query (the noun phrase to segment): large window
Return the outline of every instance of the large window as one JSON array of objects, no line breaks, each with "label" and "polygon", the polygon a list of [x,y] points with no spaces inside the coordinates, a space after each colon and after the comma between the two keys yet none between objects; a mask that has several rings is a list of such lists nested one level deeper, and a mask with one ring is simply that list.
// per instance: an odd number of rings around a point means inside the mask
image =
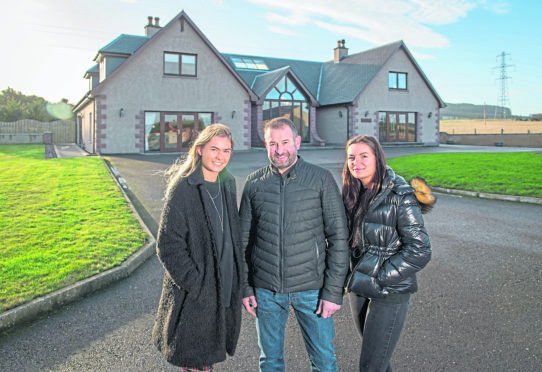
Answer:
[{"label": "large window", "polygon": [[197,70],[196,66],[197,60],[197,56],[193,54],[185,54],[181,53],[165,52],[164,55],[164,74],[169,75],[192,76],[197,76]]},{"label": "large window", "polygon": [[145,112],[145,152],[179,152],[188,150],[201,131],[212,123],[212,113],[204,112],[150,112]]},{"label": "large window", "polygon": [[406,73],[396,72],[389,72],[389,88],[392,89],[406,90],[407,88],[407,75]]},{"label": "large window", "polygon": [[278,82],[276,86],[269,91],[263,105],[263,126],[270,120],[277,117],[286,117],[292,121],[296,127],[299,135],[301,136],[303,142],[310,142],[309,127],[309,105],[306,101],[305,97],[289,77],[285,76]]},{"label": "large window", "polygon": [[379,112],[379,138],[380,142],[416,142],[416,113],[408,112]]}]

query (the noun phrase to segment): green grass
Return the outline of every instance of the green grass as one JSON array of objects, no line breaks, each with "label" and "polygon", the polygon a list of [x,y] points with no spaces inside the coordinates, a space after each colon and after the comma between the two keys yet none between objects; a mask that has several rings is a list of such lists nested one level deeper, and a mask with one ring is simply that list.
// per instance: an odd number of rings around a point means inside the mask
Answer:
[{"label": "green grass", "polygon": [[420,176],[426,179],[429,185],[433,186],[489,193],[537,197],[542,197],[542,156],[532,152],[522,153],[466,153],[424,154],[408,156],[389,159],[387,163],[399,174],[408,180],[415,176]]},{"label": "green grass", "polygon": [[144,244],[146,236],[100,158],[92,157],[61,159],[44,159],[44,145],[0,145],[0,312],[16,306],[120,264]]}]

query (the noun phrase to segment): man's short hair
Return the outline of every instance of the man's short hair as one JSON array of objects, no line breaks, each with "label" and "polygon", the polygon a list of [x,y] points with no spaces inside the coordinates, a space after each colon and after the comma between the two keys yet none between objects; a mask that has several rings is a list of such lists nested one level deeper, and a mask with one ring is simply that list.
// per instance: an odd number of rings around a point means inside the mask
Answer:
[{"label": "man's short hair", "polygon": [[269,129],[278,129],[284,126],[289,126],[292,131],[294,137],[295,139],[298,135],[297,129],[294,124],[291,120],[285,117],[277,117],[267,122],[264,127],[264,134],[265,136],[265,132]]}]

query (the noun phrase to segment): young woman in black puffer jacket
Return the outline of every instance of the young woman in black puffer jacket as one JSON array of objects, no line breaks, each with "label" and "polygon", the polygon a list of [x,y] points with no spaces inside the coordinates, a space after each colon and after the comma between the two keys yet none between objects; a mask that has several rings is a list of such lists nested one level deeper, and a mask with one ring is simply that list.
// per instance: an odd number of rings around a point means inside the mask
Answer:
[{"label": "young woman in black puffer jacket", "polygon": [[390,168],[386,166],[385,158],[382,148],[374,136],[361,135],[350,139],[346,146],[347,157],[343,171],[343,183],[342,194],[349,225],[349,243],[351,251],[351,270],[346,281],[346,291],[350,293],[349,298],[354,321],[362,340],[360,360],[360,371],[392,371],[390,360],[400,336],[407,315],[410,295],[418,290],[416,273],[428,263],[431,257],[431,247],[428,235],[423,223],[422,212],[430,209],[435,201],[423,179],[417,178],[413,181],[424,186],[417,191]]}]

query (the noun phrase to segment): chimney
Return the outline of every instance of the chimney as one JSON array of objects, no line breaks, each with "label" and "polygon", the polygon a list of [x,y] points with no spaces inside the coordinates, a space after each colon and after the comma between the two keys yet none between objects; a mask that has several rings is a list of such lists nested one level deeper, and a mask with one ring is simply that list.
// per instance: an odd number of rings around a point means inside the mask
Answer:
[{"label": "chimney", "polygon": [[334,63],[340,63],[340,60],[347,56],[348,54],[348,48],[345,47],[345,40],[343,39],[337,41],[337,46],[334,50]]},{"label": "chimney", "polygon": [[144,27],[145,31],[145,36],[149,36],[152,37],[155,33],[159,31],[161,27],[159,25],[159,17],[154,17],[154,25],[153,22],[153,18],[152,16],[148,16],[148,22],[146,26]]}]

